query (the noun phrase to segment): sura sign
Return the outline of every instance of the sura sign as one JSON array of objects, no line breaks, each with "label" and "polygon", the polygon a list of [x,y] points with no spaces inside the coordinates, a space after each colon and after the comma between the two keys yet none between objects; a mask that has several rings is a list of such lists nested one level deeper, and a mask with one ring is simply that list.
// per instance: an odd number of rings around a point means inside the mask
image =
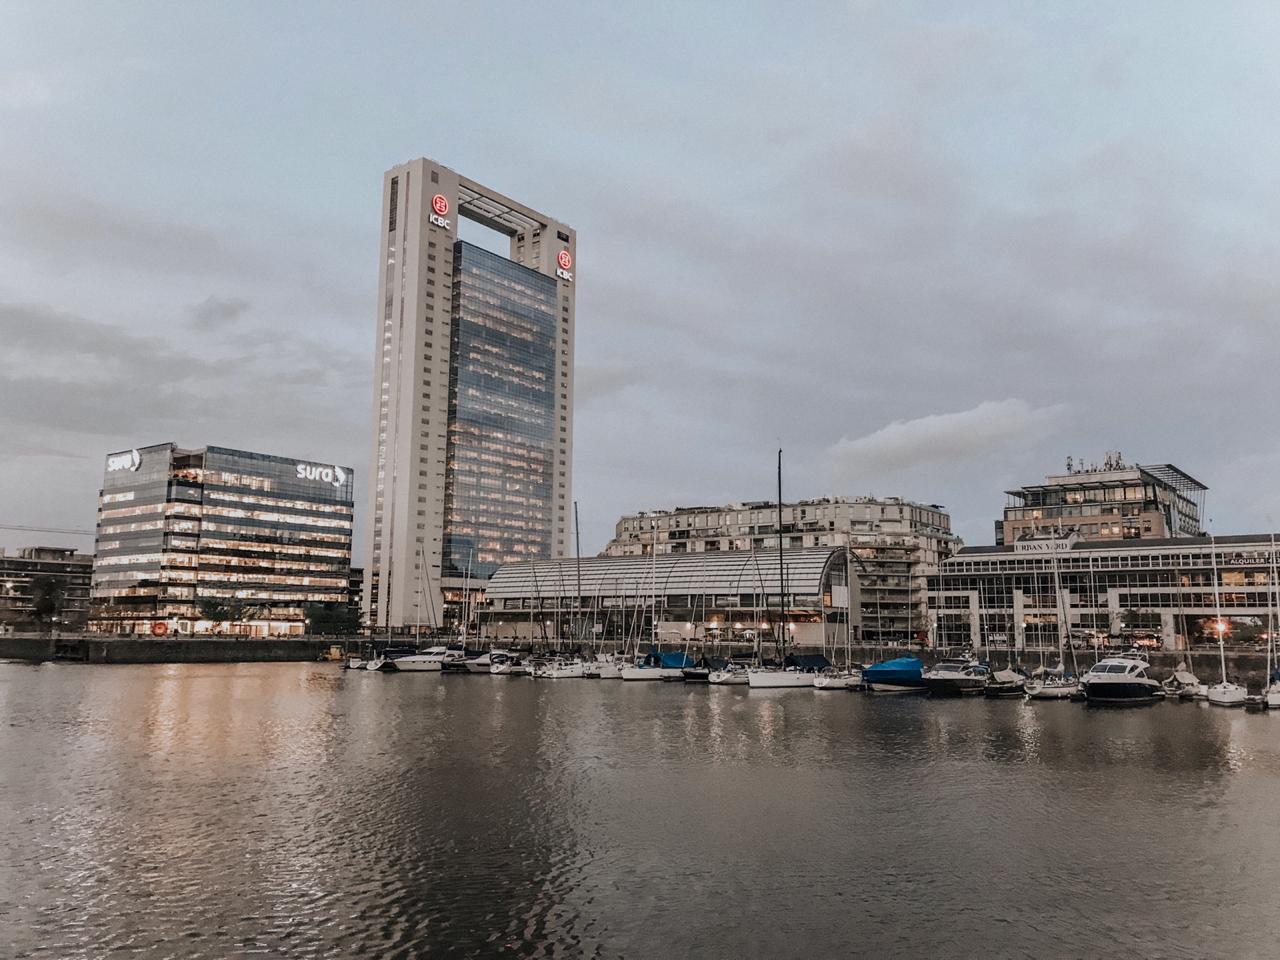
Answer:
[{"label": "sura sign", "polygon": [[141,461],[140,453],[136,448],[125,452],[108,455],[105,468],[108,473],[127,470],[134,471],[139,469]]},{"label": "sura sign", "polygon": [[298,479],[320,481],[332,484],[337,488],[341,488],[347,479],[347,473],[340,466],[325,466],[314,464],[299,463],[296,467],[296,474]]}]

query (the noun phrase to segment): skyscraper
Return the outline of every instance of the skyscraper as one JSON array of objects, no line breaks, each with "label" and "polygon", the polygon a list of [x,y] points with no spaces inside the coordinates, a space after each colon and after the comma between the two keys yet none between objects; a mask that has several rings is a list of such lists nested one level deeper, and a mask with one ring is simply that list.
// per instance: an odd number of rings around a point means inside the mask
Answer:
[{"label": "skyscraper", "polygon": [[[462,612],[468,585],[478,590],[501,563],[564,556],[568,539],[572,448],[574,312],[576,238],[573,229],[429,160],[419,159],[391,168],[384,176],[375,368],[374,440],[369,489],[371,525],[363,609],[372,627],[453,626]],[[458,238],[458,219],[465,218],[506,237],[508,257]]]}]

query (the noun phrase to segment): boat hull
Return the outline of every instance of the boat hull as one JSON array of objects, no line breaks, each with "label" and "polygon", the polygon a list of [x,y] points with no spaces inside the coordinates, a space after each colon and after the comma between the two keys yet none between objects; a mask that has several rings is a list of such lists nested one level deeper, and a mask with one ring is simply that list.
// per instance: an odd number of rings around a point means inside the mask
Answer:
[{"label": "boat hull", "polygon": [[1115,706],[1138,705],[1153,703],[1162,697],[1163,692],[1159,684],[1152,680],[1141,682],[1137,680],[1125,680],[1114,682],[1103,682],[1099,681],[1083,682],[1081,686],[1088,703],[1099,705],[1111,705]]},{"label": "boat hull", "polygon": [[1208,702],[1212,705],[1227,707],[1239,707],[1245,705],[1247,694],[1245,688],[1239,685],[1227,683],[1228,684],[1216,684],[1208,688],[1207,695]]},{"label": "boat hull", "polygon": [[739,670],[723,670],[721,671],[711,671],[708,677],[708,683],[712,685],[748,685],[749,681],[746,672]]},{"label": "boat hull", "polygon": [[825,690],[852,690],[860,688],[862,684],[861,676],[857,674],[846,674],[844,675],[818,675],[814,677],[813,683],[814,689]]},{"label": "boat hull", "polygon": [[396,668],[401,671],[408,672],[441,672],[443,663],[438,659],[423,657],[411,656],[402,658],[396,661]]},{"label": "boat hull", "polygon": [[651,667],[624,667],[620,669],[620,676],[623,681],[658,681],[662,679],[662,672],[659,668]]},{"label": "boat hull", "polygon": [[754,670],[748,672],[748,686],[753,689],[761,689],[813,687],[813,674],[799,671],[793,671]]},{"label": "boat hull", "polygon": [[1066,684],[1042,685],[1031,684],[1027,685],[1027,696],[1034,700],[1068,700],[1075,696],[1079,693],[1079,683],[1068,683]]},{"label": "boat hull", "polygon": [[696,667],[694,668],[687,668],[682,671],[683,681],[689,683],[708,683],[711,671],[707,668]]},{"label": "boat hull", "polygon": [[913,681],[909,680],[896,681],[874,680],[866,680],[866,686],[868,692],[880,694],[927,694],[928,690],[922,679]]},{"label": "boat hull", "polygon": [[952,696],[959,696],[982,693],[985,681],[979,677],[924,677],[924,683],[930,695],[943,697]]}]

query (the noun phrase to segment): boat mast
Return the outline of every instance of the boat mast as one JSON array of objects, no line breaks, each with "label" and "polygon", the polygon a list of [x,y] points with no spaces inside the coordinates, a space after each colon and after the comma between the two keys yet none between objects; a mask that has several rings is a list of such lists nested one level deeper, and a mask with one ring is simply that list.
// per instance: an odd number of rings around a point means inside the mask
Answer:
[{"label": "boat mast", "polygon": [[1215,631],[1218,637],[1220,652],[1221,681],[1224,685],[1228,682],[1225,667],[1224,633],[1225,625],[1222,620],[1221,600],[1217,565],[1216,560],[1216,543],[1214,536],[1210,533],[1211,553],[1211,566],[1213,582],[1215,605]]},{"label": "boat mast", "polygon": [[1275,535],[1273,531],[1270,536],[1270,543],[1271,547],[1268,598],[1269,613],[1268,624],[1268,642],[1266,676],[1263,686],[1264,695],[1271,686],[1271,681],[1276,624],[1277,624],[1276,605],[1273,599],[1277,590],[1276,580],[1277,564]]},{"label": "boat mast", "polygon": [[782,448],[778,450],[777,469],[777,503],[779,578],[780,591],[779,598],[779,639],[778,643],[779,659],[785,663],[785,639],[786,625],[785,620],[786,614],[785,575],[783,553],[782,494]]},{"label": "boat mast", "polygon": [[578,502],[573,500],[574,516],[576,586],[577,596],[576,605],[579,623],[578,640],[580,645],[585,635],[585,626],[582,615],[582,592],[579,519],[578,510]]}]

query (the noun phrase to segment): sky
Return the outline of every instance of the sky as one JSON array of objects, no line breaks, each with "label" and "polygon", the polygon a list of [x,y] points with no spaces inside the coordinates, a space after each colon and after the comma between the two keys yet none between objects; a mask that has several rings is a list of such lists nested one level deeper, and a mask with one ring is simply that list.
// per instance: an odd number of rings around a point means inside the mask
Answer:
[{"label": "sky", "polygon": [[[0,524],[91,529],[106,453],[152,443],[217,444],[355,467],[359,542],[365,537],[382,171],[425,155],[570,224],[578,231],[574,495],[581,505],[583,553],[600,550],[621,513],[773,497],[775,450],[785,449],[784,496],[897,495],[946,506],[966,543],[989,544],[1008,489],[1062,470],[1066,456],[1176,464],[1206,484],[1213,533],[1262,532],[1280,518],[1278,347],[1280,170],[1280,7],[1263,3],[885,3],[87,4],[9,1],[0,6],[0,499]],[[92,545],[91,539],[0,530],[0,544]]]}]

